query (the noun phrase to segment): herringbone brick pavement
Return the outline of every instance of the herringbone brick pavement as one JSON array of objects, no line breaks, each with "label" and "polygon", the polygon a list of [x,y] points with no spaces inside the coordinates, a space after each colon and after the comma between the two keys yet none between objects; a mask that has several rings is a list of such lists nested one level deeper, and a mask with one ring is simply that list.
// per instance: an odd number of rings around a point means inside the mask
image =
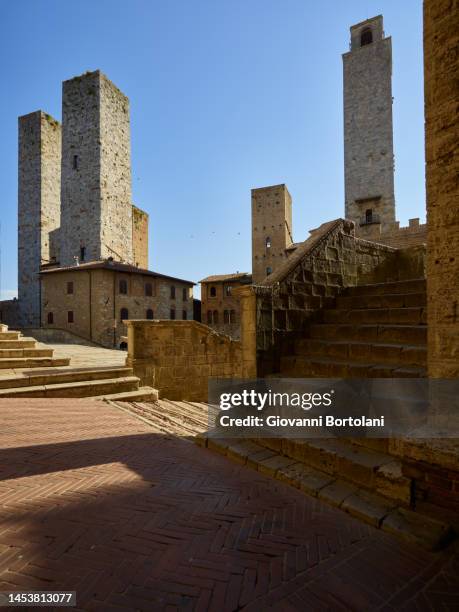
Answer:
[{"label": "herringbone brick pavement", "polygon": [[384,610],[459,610],[459,555],[453,550],[433,554],[404,543],[291,488],[173,436],[156,433],[154,428],[113,406],[90,400],[26,400],[0,401],[0,590],[76,590],[78,610],[123,611],[128,610],[261,611]]}]

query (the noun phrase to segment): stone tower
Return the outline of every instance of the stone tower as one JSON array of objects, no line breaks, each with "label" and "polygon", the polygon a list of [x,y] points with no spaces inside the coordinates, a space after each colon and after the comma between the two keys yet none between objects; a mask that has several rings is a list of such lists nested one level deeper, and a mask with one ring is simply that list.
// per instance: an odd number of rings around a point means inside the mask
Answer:
[{"label": "stone tower", "polygon": [[63,104],[61,219],[62,243],[60,265],[73,265],[77,262],[112,258],[128,263],[133,264],[130,135],[129,100],[107,77],[98,70],[63,82]]},{"label": "stone tower", "polygon": [[60,220],[60,176],[61,154],[61,126],[56,120],[41,111],[37,111],[18,118],[18,126],[19,155],[18,162],[18,295],[21,306],[20,315],[20,323],[25,326],[40,326],[40,286],[39,276],[40,266],[54,261],[59,257],[55,246]]},{"label": "stone tower", "polygon": [[292,244],[292,199],[285,184],[281,184],[252,190],[252,271],[253,283],[259,283],[284,262],[286,257],[285,249]]},{"label": "stone tower", "polygon": [[351,38],[350,51],[343,55],[344,107],[344,154],[345,176],[345,217],[356,222],[356,231],[363,236],[372,224],[379,223],[383,233],[395,220],[394,171],[392,104],[392,60],[391,37],[384,37],[383,24],[383,17],[380,15],[350,27]]}]

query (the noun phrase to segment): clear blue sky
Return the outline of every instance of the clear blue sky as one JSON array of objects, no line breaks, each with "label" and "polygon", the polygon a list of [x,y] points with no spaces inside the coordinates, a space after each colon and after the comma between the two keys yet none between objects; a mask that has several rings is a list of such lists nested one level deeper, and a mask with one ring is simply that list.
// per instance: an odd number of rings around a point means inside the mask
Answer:
[{"label": "clear blue sky", "polygon": [[0,45],[2,75],[0,161],[3,297],[13,296],[17,286],[17,116],[39,109],[61,119],[61,81],[99,67],[131,100],[133,202],[150,214],[150,269],[196,281],[209,274],[251,270],[250,223],[250,188],[286,182],[293,198],[293,231],[295,242],[306,238],[309,230],[324,221],[344,215],[341,54],[349,49],[349,25],[380,13],[384,14],[385,32],[393,38],[393,83],[397,213],[403,226],[410,217],[425,216],[422,47],[422,0],[113,0],[3,0]]}]

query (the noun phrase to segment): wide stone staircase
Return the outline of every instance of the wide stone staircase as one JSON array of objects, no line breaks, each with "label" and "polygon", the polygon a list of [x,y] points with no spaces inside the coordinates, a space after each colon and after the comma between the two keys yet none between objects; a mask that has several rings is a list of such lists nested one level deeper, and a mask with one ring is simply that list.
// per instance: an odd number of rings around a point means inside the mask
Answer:
[{"label": "wide stone staircase", "polygon": [[33,338],[25,337],[19,331],[11,331],[5,324],[0,324],[0,398],[20,398],[47,397],[51,398],[74,397],[92,397],[98,399],[110,399],[122,401],[156,401],[158,397],[157,391],[150,387],[141,387],[139,378],[133,375],[132,368],[124,366],[109,366],[72,368],[68,357],[55,358],[53,349],[37,343]]},{"label": "wide stone staircase", "polygon": [[334,308],[322,310],[320,322],[312,324],[308,334],[296,341],[293,354],[282,357],[280,372],[275,376],[288,377],[330,377],[351,378],[426,377],[426,294],[425,279],[410,280],[358,286],[348,288],[338,297]]}]

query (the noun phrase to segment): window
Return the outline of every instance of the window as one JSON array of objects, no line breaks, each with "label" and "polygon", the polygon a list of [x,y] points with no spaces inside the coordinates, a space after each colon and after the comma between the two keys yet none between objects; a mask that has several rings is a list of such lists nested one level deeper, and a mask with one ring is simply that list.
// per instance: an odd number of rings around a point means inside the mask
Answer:
[{"label": "window", "polygon": [[228,285],[226,285],[225,288],[225,294],[228,298],[229,297],[232,295],[232,286]]},{"label": "window", "polygon": [[182,312],[182,318],[183,320],[187,320],[187,312],[188,311],[184,310]]},{"label": "window", "polygon": [[215,286],[211,286],[210,289],[210,294],[209,292],[210,297],[216,297],[216,288]]},{"label": "window", "polygon": [[176,313],[174,308],[171,308],[170,311],[170,318],[171,320],[175,320],[176,316],[175,317]]},{"label": "window", "polygon": [[129,317],[128,309],[126,308],[122,308],[120,311],[120,321],[127,320]]},{"label": "window", "polygon": [[231,310],[230,313],[230,321],[228,321],[232,324],[236,323],[236,315],[235,310]]},{"label": "window", "polygon": [[155,319],[154,318],[154,313],[152,309],[147,309],[146,314],[146,319],[151,320]]},{"label": "window", "polygon": [[73,158],[73,169],[76,170],[78,169],[78,155],[74,155]]},{"label": "window", "polygon": [[128,292],[128,288],[127,281],[123,279],[119,281],[119,293],[122,294],[126,295]]},{"label": "window", "polygon": [[73,323],[74,321],[74,315],[73,311],[68,311],[67,316],[68,323]]},{"label": "window", "polygon": [[361,45],[362,46],[370,44],[373,42],[373,38],[372,31],[370,28],[365,28],[361,33],[360,41]]},{"label": "window", "polygon": [[80,261],[84,261],[85,259],[85,252],[86,248],[84,247],[80,247]]},{"label": "window", "polygon": [[188,290],[187,288],[183,288],[182,291],[182,297],[183,301],[187,301],[188,299]]},{"label": "window", "polygon": [[214,310],[213,313],[213,322],[214,324],[218,324],[218,311]]},{"label": "window", "polygon": [[148,282],[145,284],[144,291],[145,289],[145,296],[151,297],[153,294],[153,290],[152,283]]},{"label": "window", "polygon": [[270,275],[272,273],[272,269],[271,267],[267,267],[266,270],[266,275]]},{"label": "window", "polygon": [[271,240],[269,236],[267,237],[266,238],[265,244],[266,248],[266,249],[270,249],[271,247]]},{"label": "window", "polygon": [[208,324],[212,324],[212,312],[213,311],[209,310],[207,312],[207,322]]},{"label": "window", "polygon": [[170,289],[170,299],[175,299],[176,297],[176,290],[175,286],[171,286]]},{"label": "window", "polygon": [[372,209],[367,209],[365,213],[365,219],[366,223],[372,223],[373,214],[372,213]]},{"label": "window", "polygon": [[73,294],[74,292],[74,283],[70,281],[71,282],[67,282],[67,294]]},{"label": "window", "polygon": [[54,322],[53,312],[49,312],[47,315],[47,323],[49,324],[53,324]]},{"label": "window", "polygon": [[229,312],[228,310],[224,310],[224,323],[226,324],[230,323],[230,317]]}]

